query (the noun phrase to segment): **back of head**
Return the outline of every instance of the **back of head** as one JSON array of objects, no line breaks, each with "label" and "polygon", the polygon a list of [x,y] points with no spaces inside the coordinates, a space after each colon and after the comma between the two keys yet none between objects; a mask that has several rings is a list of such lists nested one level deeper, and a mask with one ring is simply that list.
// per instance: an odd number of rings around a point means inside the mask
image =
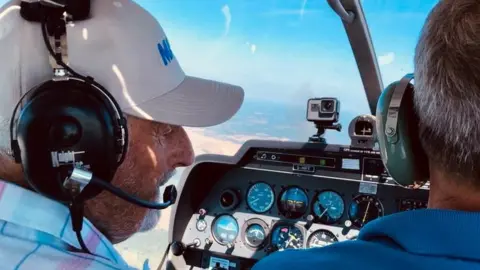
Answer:
[{"label": "back of head", "polygon": [[480,188],[480,35],[480,3],[476,0],[444,0],[439,2],[429,15],[422,31],[415,53],[415,107],[419,117],[420,136],[422,145],[430,161],[431,167],[450,178],[458,178]]}]

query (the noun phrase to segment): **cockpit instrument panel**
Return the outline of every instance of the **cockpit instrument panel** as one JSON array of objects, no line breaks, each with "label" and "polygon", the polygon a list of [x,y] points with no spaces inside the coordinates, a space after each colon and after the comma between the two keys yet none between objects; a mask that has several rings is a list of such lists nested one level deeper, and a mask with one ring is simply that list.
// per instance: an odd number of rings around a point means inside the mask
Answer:
[{"label": "cockpit instrument panel", "polygon": [[[375,220],[400,211],[410,211],[425,208],[428,198],[428,186],[415,190],[399,187],[385,169],[377,150],[338,145],[327,145],[319,143],[303,143],[252,141],[242,147],[236,157],[224,160],[222,156],[206,156],[204,161],[200,156],[183,181],[178,185],[185,185],[176,207],[175,222],[170,231],[172,245],[168,259],[177,269],[192,268],[214,268],[216,264],[230,269],[248,269],[257,261],[272,253],[290,249],[321,248],[339,242],[355,240],[361,228]],[[368,124],[361,128],[368,131]],[[356,126],[358,134],[361,126]]]}]

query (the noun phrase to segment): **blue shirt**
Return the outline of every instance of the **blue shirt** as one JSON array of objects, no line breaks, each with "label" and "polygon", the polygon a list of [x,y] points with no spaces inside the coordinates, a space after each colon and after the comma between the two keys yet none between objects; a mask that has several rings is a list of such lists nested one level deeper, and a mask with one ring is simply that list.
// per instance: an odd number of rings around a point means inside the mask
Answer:
[{"label": "blue shirt", "polygon": [[323,270],[356,269],[382,270],[387,269],[418,270],[447,270],[480,269],[480,213],[448,210],[426,209],[403,212],[391,215],[375,220],[368,224],[361,230],[357,240],[338,243],[326,247],[303,250],[291,250],[276,252],[260,261],[254,266],[253,270],[274,269],[319,269]]},{"label": "blue shirt", "polygon": [[71,251],[81,249],[71,225],[70,213],[67,207],[59,203],[44,197],[36,193],[13,184],[0,181],[0,269],[95,269],[102,270],[131,269],[104,235],[97,230],[86,218],[83,222],[82,236],[86,245],[93,255]]}]

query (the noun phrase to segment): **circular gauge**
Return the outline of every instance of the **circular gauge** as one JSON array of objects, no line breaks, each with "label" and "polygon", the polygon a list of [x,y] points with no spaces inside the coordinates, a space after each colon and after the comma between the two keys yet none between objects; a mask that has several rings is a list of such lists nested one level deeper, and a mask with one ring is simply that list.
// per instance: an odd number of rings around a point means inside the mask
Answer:
[{"label": "circular gauge", "polygon": [[253,211],[257,213],[264,213],[271,209],[274,202],[274,198],[275,196],[272,188],[267,184],[263,182],[258,182],[250,187],[247,193],[247,204],[249,208]]},{"label": "circular gauge", "polygon": [[241,237],[243,242],[245,246],[254,250],[259,249],[263,247],[266,241],[265,240],[269,234],[269,228],[266,223],[262,219],[258,218],[253,218],[246,221],[242,226],[241,233]]},{"label": "circular gauge", "polygon": [[276,247],[280,251],[287,249],[302,249],[304,245],[304,235],[301,229],[294,225],[279,225],[273,230],[272,235],[272,245]]},{"label": "circular gauge", "polygon": [[245,241],[249,246],[253,247],[257,247],[263,244],[264,241],[266,237],[266,234],[264,228],[259,224],[252,224],[246,229],[245,236]]},{"label": "circular gauge", "polygon": [[367,223],[379,217],[383,216],[383,207],[381,203],[373,196],[367,195],[359,195],[353,199],[351,206],[350,204],[349,215],[350,219],[355,226],[359,228],[363,227]]},{"label": "circular gauge", "polygon": [[216,241],[220,244],[225,245],[231,243],[233,243],[238,235],[239,231],[239,227],[236,219],[229,215],[222,215],[217,218],[213,223],[212,228],[212,233]]},{"label": "circular gauge", "polygon": [[313,211],[316,218],[321,222],[325,224],[331,224],[337,222],[343,215],[345,206],[342,197],[337,193],[333,191],[324,191],[316,196],[313,206]]},{"label": "circular gauge", "polygon": [[203,219],[198,219],[196,225],[197,230],[200,231],[204,231],[207,227],[207,222]]},{"label": "circular gauge", "polygon": [[237,194],[238,193],[230,189],[227,190],[223,191],[220,197],[220,206],[225,210],[231,210],[235,208],[238,205],[239,201]]},{"label": "circular gauge", "polygon": [[301,216],[306,212],[308,204],[308,197],[304,190],[298,187],[290,187],[283,192],[280,198],[279,203],[279,209],[281,213],[285,216],[289,218],[297,218]]},{"label": "circular gauge", "polygon": [[338,242],[338,240],[335,235],[331,232],[326,230],[319,230],[315,232],[309,237],[309,239],[307,245],[308,248],[324,247],[333,243]]}]

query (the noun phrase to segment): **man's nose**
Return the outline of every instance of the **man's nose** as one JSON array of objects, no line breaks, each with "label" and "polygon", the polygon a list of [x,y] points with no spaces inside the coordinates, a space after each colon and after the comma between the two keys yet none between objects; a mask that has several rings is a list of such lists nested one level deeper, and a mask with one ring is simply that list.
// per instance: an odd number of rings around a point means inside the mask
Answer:
[{"label": "man's nose", "polygon": [[195,156],[194,155],[194,151],[190,140],[186,132],[182,127],[178,127],[174,132],[172,132],[170,140],[175,141],[170,146],[169,160],[168,161],[173,168],[190,166],[194,161]]}]

